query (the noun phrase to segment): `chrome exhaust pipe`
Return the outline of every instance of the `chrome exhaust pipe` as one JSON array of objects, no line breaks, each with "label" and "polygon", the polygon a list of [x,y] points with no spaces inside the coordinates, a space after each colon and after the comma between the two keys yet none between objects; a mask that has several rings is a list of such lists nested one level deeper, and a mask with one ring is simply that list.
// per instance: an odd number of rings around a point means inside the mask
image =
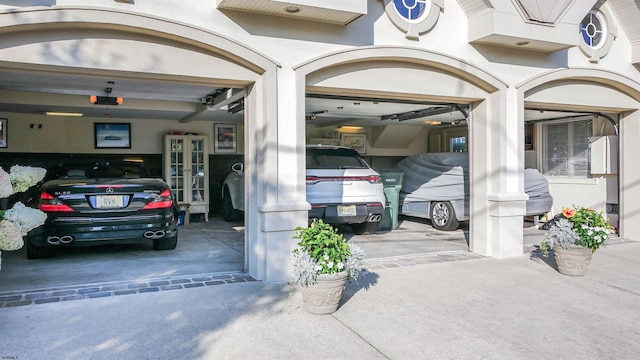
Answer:
[{"label": "chrome exhaust pipe", "polygon": [[380,222],[382,218],[382,215],[376,214],[371,214],[367,220],[367,222]]},{"label": "chrome exhaust pipe", "polygon": [[159,230],[155,231],[146,231],[143,235],[145,238],[150,239],[156,239],[164,237],[166,234],[167,233],[163,230]]},{"label": "chrome exhaust pipe", "polygon": [[65,236],[60,237],[60,243],[65,244],[71,243],[74,239],[72,236],[67,235]]},{"label": "chrome exhaust pipe", "polygon": [[51,236],[47,237],[47,242],[50,244],[55,245],[59,245],[61,243],[61,239],[59,237],[55,236]]}]

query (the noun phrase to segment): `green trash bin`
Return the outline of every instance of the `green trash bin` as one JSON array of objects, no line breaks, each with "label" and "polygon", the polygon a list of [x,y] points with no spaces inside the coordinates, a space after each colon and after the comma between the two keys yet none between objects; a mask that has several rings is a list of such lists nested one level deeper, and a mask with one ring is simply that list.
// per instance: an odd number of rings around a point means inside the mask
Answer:
[{"label": "green trash bin", "polygon": [[398,228],[399,198],[400,191],[402,187],[403,173],[400,169],[383,169],[378,171],[381,176],[384,187],[384,192],[387,203],[385,207],[385,212],[384,217],[379,226],[379,230],[393,230]]}]

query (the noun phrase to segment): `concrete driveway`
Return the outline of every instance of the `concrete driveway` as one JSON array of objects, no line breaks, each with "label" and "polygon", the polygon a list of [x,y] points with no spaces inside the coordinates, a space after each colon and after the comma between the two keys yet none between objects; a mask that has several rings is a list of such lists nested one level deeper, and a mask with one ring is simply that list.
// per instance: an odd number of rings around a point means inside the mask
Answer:
[{"label": "concrete driveway", "polygon": [[178,245],[175,250],[165,251],[154,251],[151,242],[138,244],[109,245],[73,248],[60,248],[52,258],[27,260],[25,248],[15,251],[2,253],[2,268],[0,272],[0,292],[68,286],[72,285],[128,281],[144,279],[216,273],[240,272],[244,271],[244,227],[240,224],[229,224],[215,217],[208,222],[192,222],[188,225],[180,227]]},{"label": "concrete driveway", "polygon": [[[244,273],[244,228],[242,223],[228,223],[215,216],[208,222],[193,222],[180,228],[178,248],[171,251],[154,251],[151,242],[144,244],[110,245],[78,248],[60,248],[52,258],[27,260],[24,248],[18,251],[2,252],[2,268],[0,272],[0,293],[28,291],[92,284],[131,282],[153,279],[188,277],[216,274]],[[452,232],[444,232],[433,229],[428,220],[413,218],[400,218],[398,229],[367,235],[355,235],[346,228],[340,228],[347,238],[360,246],[365,252],[369,266],[396,266],[401,263],[420,261],[442,261],[453,257],[478,255],[468,252],[468,228],[464,227]],[[544,232],[529,228],[524,231],[533,234],[525,238],[532,243]]]}]

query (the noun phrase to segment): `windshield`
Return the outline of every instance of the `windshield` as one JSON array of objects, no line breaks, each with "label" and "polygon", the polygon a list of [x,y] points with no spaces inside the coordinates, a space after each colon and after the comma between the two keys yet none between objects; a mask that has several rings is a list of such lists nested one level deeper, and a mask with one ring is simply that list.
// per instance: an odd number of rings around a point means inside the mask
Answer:
[{"label": "windshield", "polygon": [[60,164],[54,171],[58,178],[126,178],[145,177],[146,173],[143,163],[123,161],[79,161]]},{"label": "windshield", "polygon": [[365,162],[354,149],[339,149],[331,148],[325,149],[313,148],[311,149],[307,149],[306,158],[306,169],[341,169],[354,168],[359,169],[368,167]]}]

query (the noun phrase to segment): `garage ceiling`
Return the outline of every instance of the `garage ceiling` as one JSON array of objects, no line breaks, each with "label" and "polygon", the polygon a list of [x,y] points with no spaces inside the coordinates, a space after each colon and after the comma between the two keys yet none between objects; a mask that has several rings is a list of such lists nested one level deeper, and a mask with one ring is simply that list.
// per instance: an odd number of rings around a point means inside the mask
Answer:
[{"label": "garage ceiling", "polygon": [[[242,90],[214,86],[199,79],[178,80],[170,79],[145,79],[130,77],[108,77],[104,75],[51,73],[0,68],[0,116],[5,112],[43,115],[47,111],[82,113],[84,117],[130,119],[157,119],[183,121],[216,121],[240,123],[244,121],[242,112],[231,114],[226,106],[231,102],[242,98]],[[326,127],[344,125],[376,126],[393,125],[449,126],[466,124],[467,105],[350,97],[341,97],[309,94],[306,99],[306,122],[318,127]],[[566,116],[564,112],[525,110],[525,120],[536,120]],[[123,104],[117,106],[95,105],[90,102],[90,95],[120,97],[124,99]],[[214,105],[202,105],[208,95],[215,98]],[[105,92],[107,88],[112,88],[110,95]]]},{"label": "garage ceiling", "polygon": [[[21,71],[10,69],[0,69],[0,93],[0,112],[12,112],[34,114],[43,114],[47,111],[82,113],[86,117],[104,117],[130,119],[142,118],[151,119],[179,120],[191,116],[190,121],[243,121],[242,114],[229,114],[226,107],[202,106],[202,99],[211,94],[215,94],[220,88],[196,79],[190,82],[167,80],[114,77],[57,73],[45,73]],[[101,96],[122,97],[124,100],[122,105],[115,106],[97,105],[90,103],[91,95]],[[105,92],[107,88],[112,88],[110,95]]]}]

